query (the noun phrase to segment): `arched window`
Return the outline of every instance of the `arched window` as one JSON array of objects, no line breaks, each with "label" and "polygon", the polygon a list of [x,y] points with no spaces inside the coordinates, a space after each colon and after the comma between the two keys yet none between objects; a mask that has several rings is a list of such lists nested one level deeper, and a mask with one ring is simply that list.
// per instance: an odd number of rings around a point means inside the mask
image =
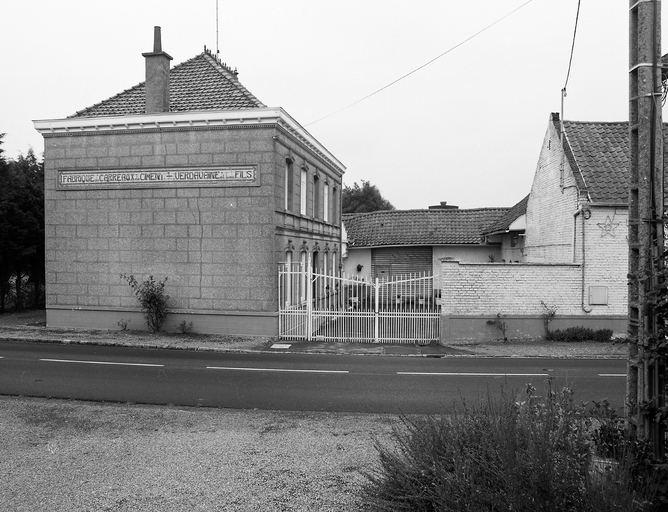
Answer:
[{"label": "arched window", "polygon": [[304,240],[300,249],[300,259],[299,280],[300,302],[306,302],[307,271],[308,257],[309,247]]},{"label": "arched window", "polygon": [[283,270],[283,278],[280,284],[282,286],[282,290],[280,299],[284,307],[290,306],[296,303],[298,299],[297,295],[298,291],[298,285],[299,273],[297,272],[293,263],[293,253],[295,249],[291,239],[289,239],[284,249],[285,260],[282,266]]}]

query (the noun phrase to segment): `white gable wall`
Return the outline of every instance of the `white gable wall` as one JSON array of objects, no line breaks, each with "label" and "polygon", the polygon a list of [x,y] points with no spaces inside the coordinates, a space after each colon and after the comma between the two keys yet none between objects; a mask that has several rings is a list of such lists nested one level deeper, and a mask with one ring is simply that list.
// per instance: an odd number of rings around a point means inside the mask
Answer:
[{"label": "white gable wall", "polygon": [[527,207],[526,222],[526,232],[524,249],[525,261],[535,263],[573,263],[574,229],[574,214],[577,209],[578,190],[570,166],[561,149],[559,132],[555,129],[554,124],[550,121],[540,154]]}]

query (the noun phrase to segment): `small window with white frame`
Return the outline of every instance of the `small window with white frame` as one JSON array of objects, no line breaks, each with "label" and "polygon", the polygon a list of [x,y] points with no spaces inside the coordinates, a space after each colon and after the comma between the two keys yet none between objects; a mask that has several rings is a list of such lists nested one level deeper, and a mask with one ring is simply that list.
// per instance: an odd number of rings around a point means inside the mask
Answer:
[{"label": "small window with white frame", "polygon": [[306,215],[307,203],[307,180],[308,172],[306,168],[302,167],[301,171],[300,194],[300,215]]}]

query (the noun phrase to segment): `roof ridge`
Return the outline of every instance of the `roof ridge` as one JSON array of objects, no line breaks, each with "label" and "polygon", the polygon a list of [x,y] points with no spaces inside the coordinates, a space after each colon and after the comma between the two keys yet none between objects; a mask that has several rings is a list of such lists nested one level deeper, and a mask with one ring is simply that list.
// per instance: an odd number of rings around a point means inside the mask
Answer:
[{"label": "roof ridge", "polygon": [[234,70],[226,63],[222,61],[218,55],[213,55],[210,49],[207,49],[206,44],[204,47],[204,51],[201,55],[208,55],[214,62],[217,66],[223,69],[231,75],[229,78],[233,79],[237,79],[238,73],[236,69]]},{"label": "roof ridge", "polygon": [[561,122],[567,123],[582,124],[628,124],[628,121],[582,121],[570,120],[566,119]]},{"label": "roof ridge", "polygon": [[419,208],[411,209],[378,210],[370,212],[357,212],[343,213],[344,216],[357,216],[380,215],[397,214],[415,212],[434,214],[441,214],[445,212],[451,213],[460,212],[489,211],[507,211],[515,206],[500,206],[498,207],[489,207],[467,208],[454,208],[442,209],[438,208],[430,209],[425,208],[420,210]]},{"label": "roof ridge", "polygon": [[238,74],[236,71],[232,71],[228,65],[212,55],[209,51],[205,50],[201,55],[216,69],[227,78],[243,93],[249,96],[256,101],[263,107],[267,106],[262,102],[244,86],[241,83],[238,79]]}]

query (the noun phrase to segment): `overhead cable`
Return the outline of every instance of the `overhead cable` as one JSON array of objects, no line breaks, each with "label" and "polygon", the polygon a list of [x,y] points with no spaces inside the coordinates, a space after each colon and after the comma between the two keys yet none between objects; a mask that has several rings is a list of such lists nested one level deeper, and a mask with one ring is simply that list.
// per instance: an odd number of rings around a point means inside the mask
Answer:
[{"label": "overhead cable", "polygon": [[466,43],[494,26],[513,14],[534,0],[529,0],[518,7],[480,30],[434,58],[377,90],[350,104],[336,111],[305,125],[306,126],[312,125],[337,114],[354,106],[386,89],[413,74],[422,69]]},{"label": "overhead cable", "polygon": [[578,0],[575,22],[574,30],[573,34],[572,43],[569,61],[567,74],[564,86],[562,90],[565,92],[569,79],[570,75],[573,57],[576,38],[577,31],[581,0]]}]

